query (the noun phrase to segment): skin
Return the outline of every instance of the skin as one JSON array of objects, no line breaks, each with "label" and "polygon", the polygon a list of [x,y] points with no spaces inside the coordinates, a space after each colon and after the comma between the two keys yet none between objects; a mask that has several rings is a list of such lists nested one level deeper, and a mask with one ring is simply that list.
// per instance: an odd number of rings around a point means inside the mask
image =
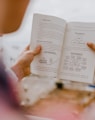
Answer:
[{"label": "skin", "polygon": [[19,80],[20,80],[24,77],[30,74],[31,73],[30,69],[30,65],[36,55],[38,55],[41,51],[41,46],[40,45],[36,47],[33,51],[29,49],[29,44],[21,54],[19,57],[19,58],[16,62],[11,68],[16,74]]},{"label": "skin", "polygon": [[87,46],[93,50],[94,52],[95,50],[95,44],[90,42],[89,43],[88,41]]}]

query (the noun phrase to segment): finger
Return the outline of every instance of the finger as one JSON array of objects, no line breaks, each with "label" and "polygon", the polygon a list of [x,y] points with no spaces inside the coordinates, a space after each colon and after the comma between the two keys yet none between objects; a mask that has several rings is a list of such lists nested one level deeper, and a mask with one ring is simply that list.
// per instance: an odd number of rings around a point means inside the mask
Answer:
[{"label": "finger", "polygon": [[29,62],[30,61],[31,62],[34,58],[34,57],[40,53],[41,51],[41,46],[40,45],[38,46],[33,50],[35,51],[30,50],[25,52],[25,55]]},{"label": "finger", "polygon": [[30,45],[27,45],[25,49],[23,50],[26,51],[30,49]]},{"label": "finger", "polygon": [[42,48],[41,47],[39,44],[34,50],[35,51],[31,51],[34,56],[40,53]]},{"label": "finger", "polygon": [[22,54],[30,49],[30,45],[27,45],[21,53],[20,55],[22,55]]},{"label": "finger", "polygon": [[94,52],[95,50],[95,44],[89,42],[87,43],[88,47],[90,47]]}]

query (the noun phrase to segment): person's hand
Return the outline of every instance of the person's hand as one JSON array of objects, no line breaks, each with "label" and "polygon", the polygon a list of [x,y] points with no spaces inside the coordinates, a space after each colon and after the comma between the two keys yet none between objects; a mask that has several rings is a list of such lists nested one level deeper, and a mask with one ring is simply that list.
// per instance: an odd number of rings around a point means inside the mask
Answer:
[{"label": "person's hand", "polygon": [[41,46],[37,46],[34,50],[35,51],[29,50],[29,47],[31,46],[27,46],[24,51],[23,51],[19,57],[19,58],[16,62],[11,68],[15,73],[20,81],[23,77],[24,77],[30,74],[31,73],[30,69],[30,65],[36,55],[38,55],[41,51]]},{"label": "person's hand", "polygon": [[91,42],[88,42],[87,44],[89,48],[91,48],[94,52],[95,50],[95,44]]}]

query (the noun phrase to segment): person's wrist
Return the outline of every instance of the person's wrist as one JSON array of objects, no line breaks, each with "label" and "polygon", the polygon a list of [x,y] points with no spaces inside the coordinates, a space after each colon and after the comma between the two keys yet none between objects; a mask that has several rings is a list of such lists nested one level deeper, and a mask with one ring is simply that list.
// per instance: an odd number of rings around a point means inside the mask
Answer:
[{"label": "person's wrist", "polygon": [[10,68],[14,71],[14,72],[20,81],[24,76],[24,73],[22,67],[17,63],[15,64]]}]

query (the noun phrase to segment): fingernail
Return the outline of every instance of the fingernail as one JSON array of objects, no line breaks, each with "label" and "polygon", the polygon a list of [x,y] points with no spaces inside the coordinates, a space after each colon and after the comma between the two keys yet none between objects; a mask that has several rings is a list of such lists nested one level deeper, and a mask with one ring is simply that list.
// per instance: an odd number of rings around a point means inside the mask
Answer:
[{"label": "fingernail", "polygon": [[92,43],[91,42],[87,42],[87,45],[91,45]]},{"label": "fingernail", "polygon": [[39,45],[35,48],[37,49],[41,49],[41,45]]}]

